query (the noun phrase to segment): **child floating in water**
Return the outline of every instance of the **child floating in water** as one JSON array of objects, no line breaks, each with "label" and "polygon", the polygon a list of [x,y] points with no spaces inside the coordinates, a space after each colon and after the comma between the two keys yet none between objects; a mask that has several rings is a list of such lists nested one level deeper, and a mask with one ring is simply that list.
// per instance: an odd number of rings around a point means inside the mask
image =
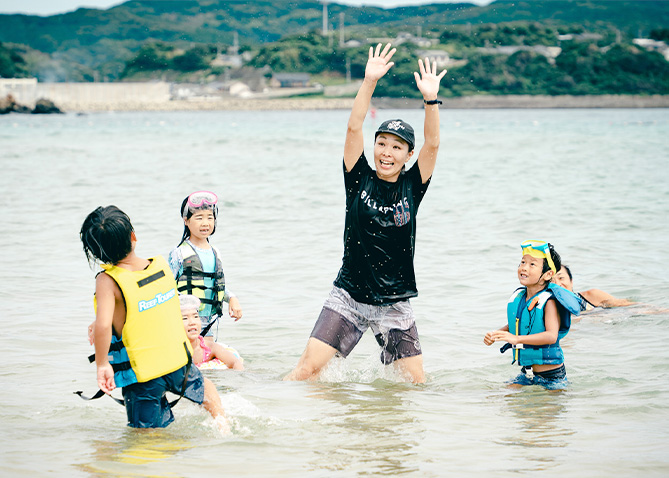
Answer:
[{"label": "child floating in water", "polygon": [[200,306],[200,301],[197,297],[190,295],[180,295],[179,297],[182,317],[185,330],[193,350],[193,362],[196,366],[204,368],[213,365],[222,365],[235,370],[243,370],[243,360],[236,351],[234,351],[226,346],[215,342],[208,346],[201,334],[202,324],[198,314]]},{"label": "child floating in water", "polygon": [[[608,308],[629,306],[636,304],[626,299],[619,299],[599,289],[591,289],[581,292],[574,292],[580,300],[581,307],[581,311],[588,311],[597,307]],[[563,264],[552,280],[557,284],[568,290],[573,292],[573,280],[570,268]]]},{"label": "child floating in water", "polygon": [[[489,346],[498,341],[508,342],[501,350],[513,349],[513,363],[518,362],[523,371],[511,383],[517,385],[541,385],[548,389],[564,389],[568,383],[564,363],[564,356],[559,341],[569,330],[571,322],[571,314],[577,315],[580,311],[579,301],[574,294],[550,282],[552,278],[561,265],[560,256],[551,245],[542,241],[526,241],[521,246],[523,255],[517,272],[520,283],[523,287],[516,290],[509,300],[507,308],[507,324],[495,331],[486,333],[484,343]],[[531,371],[533,375],[526,375]]]},{"label": "child floating in water", "polygon": [[228,314],[237,320],[242,318],[242,310],[238,300],[226,287],[220,251],[209,243],[209,237],[215,233],[218,211],[217,204],[218,198],[213,192],[205,191],[191,193],[182,203],[180,212],[184,222],[184,232],[179,246],[172,250],[169,256],[170,267],[177,281],[179,293],[193,295],[199,298],[201,302],[199,313],[203,328],[206,342],[210,345],[214,343],[213,323],[222,315],[222,302],[228,302]]}]

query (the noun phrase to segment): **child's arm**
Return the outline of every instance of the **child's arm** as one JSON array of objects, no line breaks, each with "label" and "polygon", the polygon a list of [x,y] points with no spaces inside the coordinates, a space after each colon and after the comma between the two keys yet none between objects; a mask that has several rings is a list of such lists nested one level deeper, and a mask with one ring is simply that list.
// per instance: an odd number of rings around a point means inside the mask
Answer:
[{"label": "child's arm", "polygon": [[212,356],[217,358],[227,365],[229,369],[230,368],[237,370],[244,370],[243,364],[242,360],[237,357],[231,352],[218,343],[214,342],[211,346]]},{"label": "child's arm", "polygon": [[94,333],[95,319],[88,327],[88,337],[89,343],[90,345],[94,345]]},{"label": "child's arm", "polygon": [[621,307],[635,304],[625,299],[619,299],[599,289],[591,289],[580,293],[585,299],[596,307]]},{"label": "child's arm", "polygon": [[493,344],[495,341],[493,338],[493,334],[495,334],[495,332],[503,331],[507,331],[508,333],[508,324],[507,324],[502,327],[496,331],[491,332],[487,332],[484,337],[484,344],[489,346]]},{"label": "child's arm", "polygon": [[242,318],[242,309],[239,301],[236,296],[229,296],[228,305],[228,310],[230,317],[235,318],[235,322],[236,321]]},{"label": "child's arm", "polygon": [[[429,105],[424,105],[425,112],[424,129],[424,144],[420,151],[417,161],[420,170],[422,182],[426,183],[431,176],[435,168],[440,141],[439,124],[439,104]],[[418,60],[420,73],[414,72],[416,83],[419,90],[423,96],[424,100],[429,101],[437,100],[440,82],[447,70],[444,70],[437,76],[437,71],[436,60],[431,66],[427,57],[424,64],[421,59]]]},{"label": "child's arm", "polygon": [[557,341],[559,328],[559,318],[556,305],[554,299],[549,299],[544,306],[544,319],[545,331],[540,333],[528,335],[517,335],[509,333],[507,324],[507,331],[499,330],[491,333],[492,342],[501,341],[507,342],[513,345],[521,344],[534,345],[544,345],[553,344]]},{"label": "child's arm", "polygon": [[380,42],[375,48],[370,46],[368,61],[366,65],[364,80],[356,96],[348,122],[347,129],[344,152],[344,163],[347,171],[351,171],[360,157],[364,149],[362,126],[368,110],[374,90],[379,79],[383,77],[395,63],[390,61],[396,50],[395,48],[390,49],[391,46],[389,42],[381,51],[381,46]]},{"label": "child's arm", "polygon": [[170,252],[168,256],[168,263],[172,272],[176,281],[183,273],[183,258],[181,257],[181,253],[178,247]]},{"label": "child's arm", "polygon": [[116,285],[113,279],[105,273],[100,273],[96,279],[96,299],[97,303],[96,318],[93,330],[98,386],[103,392],[108,393],[115,389],[114,374],[112,367],[108,360],[109,347],[111,342],[112,326],[116,301],[115,293],[114,289]]}]

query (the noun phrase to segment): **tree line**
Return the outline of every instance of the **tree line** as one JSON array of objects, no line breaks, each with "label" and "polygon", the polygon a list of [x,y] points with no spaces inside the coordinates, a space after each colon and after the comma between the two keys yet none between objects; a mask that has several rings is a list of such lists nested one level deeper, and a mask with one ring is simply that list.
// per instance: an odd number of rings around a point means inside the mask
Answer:
[{"label": "tree line", "polygon": [[[439,48],[462,60],[458,66],[449,67],[443,92],[447,97],[474,94],[574,94],[669,94],[669,63],[659,52],[646,50],[631,43],[629,37],[623,38],[615,28],[599,28],[597,34],[588,36],[582,24],[553,26],[534,22],[510,22],[500,24],[466,25],[452,25],[438,32]],[[274,72],[303,72],[343,80],[348,74],[353,78],[363,78],[368,46],[352,47],[344,46],[316,30],[303,34],[289,35],[275,42],[262,44],[256,51],[247,66],[268,69]],[[201,77],[222,73],[222,68],[212,68],[211,63],[221,48],[220,44],[197,43],[185,48],[172,42],[148,42],[124,63],[118,74],[118,79],[141,80],[164,77],[166,72],[179,73],[201,73]],[[380,95],[391,97],[415,97],[417,93],[407,80],[416,69],[416,59],[421,49],[410,41],[401,45],[394,59],[396,64],[391,73],[382,79],[377,88]],[[28,63],[17,50],[0,43],[0,77],[20,77],[29,75]],[[497,46],[534,47],[558,45],[562,50],[555,59],[528,48],[509,55],[492,53]],[[669,29],[657,28],[650,32],[651,38],[662,41],[669,40]],[[378,29],[370,32],[379,35],[398,32]]]}]

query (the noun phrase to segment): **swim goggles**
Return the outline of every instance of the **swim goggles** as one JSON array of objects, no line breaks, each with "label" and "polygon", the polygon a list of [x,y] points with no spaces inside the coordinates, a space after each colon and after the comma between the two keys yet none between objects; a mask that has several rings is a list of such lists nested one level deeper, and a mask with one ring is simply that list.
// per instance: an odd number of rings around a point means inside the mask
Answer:
[{"label": "swim goggles", "polygon": [[182,212],[182,217],[186,218],[189,210],[212,209],[217,216],[217,206],[218,199],[215,193],[208,191],[197,191],[188,196]]},{"label": "swim goggles", "polygon": [[551,270],[555,273],[557,272],[551,256],[550,251],[549,244],[543,241],[532,240],[528,240],[521,243],[522,255],[529,255],[533,257],[541,259],[544,258],[546,259]]}]

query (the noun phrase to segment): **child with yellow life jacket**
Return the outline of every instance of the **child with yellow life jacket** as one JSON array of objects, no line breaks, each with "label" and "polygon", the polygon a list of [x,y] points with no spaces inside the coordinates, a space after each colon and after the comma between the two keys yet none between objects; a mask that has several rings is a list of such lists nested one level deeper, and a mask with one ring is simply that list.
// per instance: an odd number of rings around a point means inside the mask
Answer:
[{"label": "child with yellow life jacket", "polygon": [[218,212],[217,203],[219,198],[211,191],[196,191],[183,200],[180,211],[184,224],[184,232],[179,246],[172,250],[169,255],[169,264],[178,286],[178,292],[182,294],[193,295],[199,298],[201,302],[199,313],[205,338],[208,344],[212,344],[214,340],[213,324],[222,314],[223,301],[228,303],[228,314],[238,321],[242,316],[242,310],[238,299],[226,288],[220,251],[209,243],[209,237],[215,233]]},{"label": "child with yellow life jacket", "polygon": [[197,367],[192,366],[192,349],[183,327],[175,282],[166,261],[160,256],[144,259],[135,255],[136,236],[128,216],[115,206],[98,208],[88,215],[82,226],[80,235],[88,261],[100,262],[103,271],[96,276],[96,320],[88,332],[95,347],[95,360],[100,391],[96,397],[111,393],[116,387],[122,387],[123,401],[117,400],[125,405],[129,426],[139,428],[165,427],[174,420],[170,404],[165,396],[168,391],[203,405],[224,431],[229,429],[219,396],[213,383],[202,376]]},{"label": "child with yellow life jacket", "polygon": [[568,332],[571,324],[571,315],[578,315],[580,311],[579,300],[573,293],[551,282],[552,278],[561,266],[561,259],[551,244],[541,241],[526,241],[521,244],[522,258],[517,271],[519,280],[522,287],[516,290],[509,300],[507,307],[507,324],[495,331],[486,333],[484,343],[489,346],[498,341],[507,342],[501,349],[502,353],[510,348],[514,351],[512,361],[522,367],[522,372],[511,383],[517,385],[540,385],[548,389],[562,389],[568,385],[564,363],[564,355],[559,342]]}]

